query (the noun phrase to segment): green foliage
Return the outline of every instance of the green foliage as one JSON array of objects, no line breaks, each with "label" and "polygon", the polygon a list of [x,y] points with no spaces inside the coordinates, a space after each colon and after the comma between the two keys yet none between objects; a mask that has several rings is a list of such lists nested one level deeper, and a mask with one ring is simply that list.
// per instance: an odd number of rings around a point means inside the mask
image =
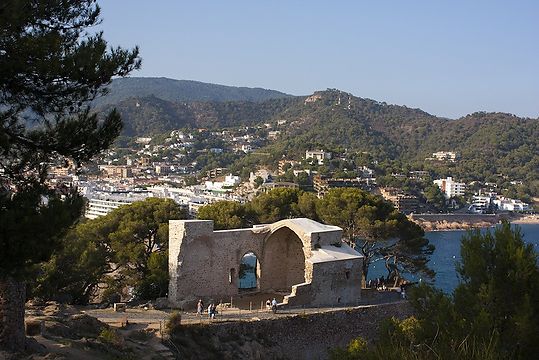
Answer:
[{"label": "green foliage", "polygon": [[[137,48],[131,51],[119,48],[109,49],[101,33],[87,33],[86,29],[100,22],[100,10],[95,1],[53,0],[45,2],[6,0],[0,4],[0,50],[0,128],[0,167],[4,170],[0,183],[1,193],[13,187],[18,195],[2,194],[1,214],[2,228],[0,232],[1,258],[0,273],[20,275],[32,265],[48,259],[57,245],[57,240],[80,215],[83,203],[75,192],[64,189],[64,197],[53,193],[44,186],[47,174],[47,166],[52,162],[64,163],[71,159],[76,165],[88,160],[110,145],[121,129],[121,118],[114,109],[100,116],[90,112],[88,103],[104,91],[103,86],[108,84],[113,77],[126,75],[140,66]],[[42,201],[41,194],[49,198],[48,203]]]},{"label": "green foliage", "polygon": [[368,354],[368,349],[367,342],[363,338],[359,337],[352,340],[346,349],[342,349],[338,348],[331,351],[330,354],[330,359],[335,360],[349,360],[360,359]]},{"label": "green foliage", "polygon": [[255,188],[257,188],[261,186],[264,182],[264,180],[259,176],[257,176],[254,181],[255,185]]},{"label": "green foliage", "polygon": [[247,206],[248,211],[253,218],[253,223],[272,223],[283,219],[301,216],[297,205],[301,190],[285,188],[280,188],[278,189],[274,189],[266,193],[263,193],[254,198]]},{"label": "green foliage", "polygon": [[203,206],[199,210],[197,216],[199,219],[210,220],[214,220],[214,229],[218,230],[240,228],[247,226],[246,211],[245,206],[237,202],[231,201],[217,201],[217,202]]},{"label": "green foliage", "polygon": [[425,284],[410,290],[411,302],[416,311],[416,316],[404,320],[390,319],[381,328],[380,336],[377,343],[359,356],[354,355],[350,349],[339,349],[334,353],[342,353],[349,358],[362,359],[526,359],[535,358],[539,350],[539,267],[537,263],[537,255],[530,244],[524,244],[519,228],[512,229],[507,222],[496,228],[493,233],[489,231],[483,235],[478,231],[471,231],[463,238],[461,251],[462,259],[458,267],[461,282],[451,297]]},{"label": "green foliage", "polygon": [[484,236],[477,231],[472,232],[463,238],[461,251],[462,261],[457,268],[463,282],[456,288],[454,295],[456,306],[472,332],[477,332],[480,337],[489,329],[499,334],[503,353],[512,357],[528,358],[539,352],[539,280],[539,268],[537,264],[537,254],[534,250],[532,244],[525,244],[519,229],[512,230],[507,222],[496,228],[495,233],[487,232]]},{"label": "green foliage", "polygon": [[316,207],[319,217],[326,223],[340,226],[347,241],[365,256],[363,271],[363,282],[368,274],[368,267],[375,258],[384,259],[389,277],[398,278],[403,271],[412,272],[421,272],[430,277],[434,273],[427,267],[428,257],[435,249],[424,236],[424,232],[419,226],[408,219],[380,196],[374,195],[359,189],[347,188],[331,189],[319,202]]},{"label": "green foliage", "polygon": [[168,318],[165,324],[165,329],[168,334],[172,335],[178,332],[181,328],[181,314],[178,312],[173,312]]},{"label": "green foliage", "polygon": [[98,337],[98,340],[103,343],[103,344],[112,346],[118,348],[122,348],[126,345],[124,339],[121,334],[120,334],[114,329],[108,328],[104,328],[100,333]]},{"label": "green foliage", "polygon": [[425,198],[427,203],[433,206],[439,210],[443,210],[446,208],[445,203],[445,197],[443,193],[440,188],[436,185],[435,184],[431,184],[425,188],[424,193]]},{"label": "green foliage", "polygon": [[[149,198],[143,201],[123,206],[102,217],[80,224],[67,234],[64,240],[64,247],[42,266],[34,291],[38,295],[48,298],[64,299],[78,303],[86,303],[93,294],[100,282],[108,282],[112,293],[126,286],[134,286],[136,297],[146,299],[164,296],[168,289],[168,220],[173,219],[186,219],[187,213],[170,199]],[[113,272],[115,277],[110,276]]]}]

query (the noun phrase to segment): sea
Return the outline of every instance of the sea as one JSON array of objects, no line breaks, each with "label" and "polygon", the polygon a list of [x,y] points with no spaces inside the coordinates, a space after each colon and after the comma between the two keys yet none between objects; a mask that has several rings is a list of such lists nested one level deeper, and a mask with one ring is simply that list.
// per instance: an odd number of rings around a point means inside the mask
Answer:
[{"label": "sea", "polygon": [[[408,274],[405,276],[415,282],[427,281],[448,294],[452,293],[459,281],[455,266],[460,260],[460,244],[462,236],[466,234],[466,230],[453,230],[451,231],[436,231],[426,232],[426,236],[435,247],[435,251],[430,257],[429,265],[436,273],[435,277],[432,281],[413,274]],[[524,241],[533,244],[537,254],[539,252],[539,224],[514,224],[521,229]],[[387,271],[382,261],[370,265],[368,278],[371,279],[382,276],[387,276]],[[482,231],[493,230],[493,228],[485,228],[480,230]]]}]

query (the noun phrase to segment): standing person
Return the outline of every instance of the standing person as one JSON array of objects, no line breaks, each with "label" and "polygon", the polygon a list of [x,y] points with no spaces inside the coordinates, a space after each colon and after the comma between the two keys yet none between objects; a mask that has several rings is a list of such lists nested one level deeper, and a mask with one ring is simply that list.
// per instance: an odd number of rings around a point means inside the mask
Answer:
[{"label": "standing person", "polygon": [[276,313],[277,309],[277,303],[276,298],[273,298],[272,303],[271,301],[271,306],[273,313]]},{"label": "standing person", "polygon": [[208,316],[211,320],[213,318],[212,315],[213,315],[212,308],[213,303],[210,303],[207,310],[208,312]]},{"label": "standing person", "polygon": [[202,316],[203,308],[204,310],[204,305],[202,299],[199,299],[197,306],[197,316]]},{"label": "standing person", "polygon": [[271,301],[269,298],[266,302],[266,308],[268,311],[271,310]]},{"label": "standing person", "polygon": [[401,285],[401,295],[402,299],[406,299],[406,293],[404,285]]},{"label": "standing person", "polygon": [[217,313],[216,305],[214,302],[212,305],[211,311],[211,315],[212,319],[214,319]]}]

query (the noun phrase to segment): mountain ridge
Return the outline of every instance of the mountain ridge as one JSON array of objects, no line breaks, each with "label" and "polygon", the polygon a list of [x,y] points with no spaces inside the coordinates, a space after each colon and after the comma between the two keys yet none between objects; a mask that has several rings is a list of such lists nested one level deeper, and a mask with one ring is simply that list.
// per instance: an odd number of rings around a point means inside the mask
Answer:
[{"label": "mountain ridge", "polygon": [[94,101],[94,105],[98,107],[117,103],[124,100],[135,97],[143,97],[154,96],[159,99],[176,102],[187,101],[249,101],[258,102],[272,99],[289,97],[293,96],[279,91],[255,87],[239,87],[208,83],[191,80],[179,80],[162,77],[130,77],[114,79],[108,87],[108,93]]}]

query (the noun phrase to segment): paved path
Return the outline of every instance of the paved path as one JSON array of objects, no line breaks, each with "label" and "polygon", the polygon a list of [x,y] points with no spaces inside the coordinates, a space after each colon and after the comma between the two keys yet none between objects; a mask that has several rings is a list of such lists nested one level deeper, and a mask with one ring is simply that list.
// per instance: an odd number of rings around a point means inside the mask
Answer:
[{"label": "paved path", "polygon": [[[252,311],[235,308],[231,308],[219,309],[219,313],[214,320],[210,320],[206,313],[200,316],[193,312],[180,312],[182,317],[182,323],[188,324],[207,323],[213,323],[227,321],[255,321],[263,319],[270,319],[307,314],[311,314],[350,309],[366,308],[376,306],[380,306],[385,304],[378,304],[376,305],[362,305],[354,307],[336,307],[280,309],[275,315],[270,311],[257,309]],[[147,324],[154,328],[158,328],[164,324],[173,310],[147,310],[131,308],[123,312],[115,312],[111,309],[98,309],[84,310],[89,315],[95,317],[106,323],[112,324],[125,322],[125,319],[131,323]]]}]

